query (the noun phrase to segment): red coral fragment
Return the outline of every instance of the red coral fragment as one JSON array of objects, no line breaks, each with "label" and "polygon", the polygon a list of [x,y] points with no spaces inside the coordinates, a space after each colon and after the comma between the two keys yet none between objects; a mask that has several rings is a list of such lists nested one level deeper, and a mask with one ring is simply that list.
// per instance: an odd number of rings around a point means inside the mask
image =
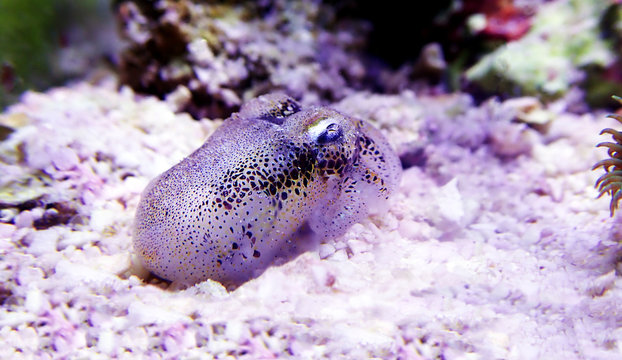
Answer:
[{"label": "red coral fragment", "polygon": [[521,38],[531,27],[531,20],[530,16],[525,9],[518,8],[514,5],[512,0],[486,0],[482,1],[474,0],[466,0],[464,3],[464,9],[469,13],[480,13],[485,15],[487,21],[486,26],[481,32],[486,35],[510,41]]},{"label": "red coral fragment", "polygon": [[519,39],[529,30],[531,25],[530,18],[522,14],[516,12],[511,14],[499,13],[486,16],[487,20],[486,26],[482,32],[488,35],[505,39],[509,41]]}]

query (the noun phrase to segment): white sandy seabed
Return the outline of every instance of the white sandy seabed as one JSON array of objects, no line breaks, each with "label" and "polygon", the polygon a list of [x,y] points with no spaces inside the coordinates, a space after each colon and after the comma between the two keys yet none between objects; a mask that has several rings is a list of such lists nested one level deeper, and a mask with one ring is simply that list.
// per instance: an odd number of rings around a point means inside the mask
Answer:
[{"label": "white sandy seabed", "polygon": [[[149,180],[198,148],[220,122],[196,121],[173,111],[175,104],[139,96],[110,82],[95,86],[83,83],[42,93],[29,93],[0,117],[0,123],[15,130],[0,145],[0,195],[5,204],[0,225],[0,359],[97,358],[214,358],[473,359],[622,359],[622,303],[620,217],[609,218],[607,197],[597,200],[593,185],[600,172],[589,168],[606,154],[593,146],[606,138],[597,135],[602,128],[616,125],[601,114],[576,115],[564,113],[560,104],[539,111],[554,119],[546,132],[516,121],[516,104],[490,101],[475,108],[466,94],[423,99],[407,92],[392,96],[355,94],[335,106],[376,122],[402,153],[423,148],[426,160],[404,171],[400,190],[392,197],[389,210],[357,224],[345,235],[282,266],[274,267],[231,293],[211,280],[183,290],[148,277],[131,259],[131,224],[140,193]],[[15,204],[31,199],[43,199],[54,206],[21,208]],[[58,218],[65,211],[72,216],[56,224],[40,220]]]}]

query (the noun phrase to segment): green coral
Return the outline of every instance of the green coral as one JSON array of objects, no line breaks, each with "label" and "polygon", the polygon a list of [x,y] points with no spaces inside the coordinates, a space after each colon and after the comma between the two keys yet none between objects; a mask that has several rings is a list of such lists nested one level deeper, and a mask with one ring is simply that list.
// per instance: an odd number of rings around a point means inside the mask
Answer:
[{"label": "green coral", "polygon": [[581,79],[580,68],[589,65],[606,66],[613,62],[614,55],[606,41],[601,38],[599,20],[611,2],[604,0],[585,1],[581,0],[554,1],[543,6],[534,17],[531,29],[524,37],[499,48],[482,59],[466,72],[467,79],[477,84],[487,91],[500,92],[512,95],[533,95],[537,94],[552,97],[561,95]]},{"label": "green coral", "polygon": [[[616,130],[611,128],[601,130],[601,134],[610,134],[615,142],[603,142],[598,144],[597,147],[602,147],[607,148],[609,158],[602,160],[595,164],[592,171],[601,167],[606,171],[603,175],[597,179],[595,186],[599,192],[598,198],[607,193],[611,196],[610,209],[611,217],[618,207],[619,200],[622,200],[622,132]],[[622,115],[615,114],[611,114],[607,116],[622,123]],[[622,98],[613,95],[613,99],[622,105]]]}]

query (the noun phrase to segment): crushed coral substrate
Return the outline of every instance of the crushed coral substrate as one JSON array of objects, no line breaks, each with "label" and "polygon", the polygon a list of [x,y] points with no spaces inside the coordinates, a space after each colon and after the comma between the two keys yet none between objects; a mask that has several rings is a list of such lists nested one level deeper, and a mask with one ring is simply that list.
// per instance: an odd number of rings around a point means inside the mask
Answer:
[{"label": "crushed coral substrate", "polygon": [[406,166],[400,190],[391,198],[389,209],[352,227],[348,233],[281,266],[269,268],[263,275],[230,292],[211,280],[183,290],[151,277],[132,260],[131,225],[139,196],[148,181],[196,149],[221,122],[208,120],[197,121],[175,111],[174,99],[165,101],[139,96],[109,80],[96,85],[81,83],[40,93],[29,93],[0,116],[0,291],[0,359],[88,358],[93,359],[223,358],[474,359],[619,359],[622,351],[622,327],[620,217],[609,218],[608,198],[597,199],[593,185],[599,174],[589,168],[606,154],[604,149],[595,149],[601,128],[617,125],[600,114],[577,115],[566,112],[563,99],[546,107],[531,98],[486,102],[477,106],[465,93],[421,98],[408,91],[389,96],[355,92],[333,106],[340,110],[370,120],[388,136]]}]

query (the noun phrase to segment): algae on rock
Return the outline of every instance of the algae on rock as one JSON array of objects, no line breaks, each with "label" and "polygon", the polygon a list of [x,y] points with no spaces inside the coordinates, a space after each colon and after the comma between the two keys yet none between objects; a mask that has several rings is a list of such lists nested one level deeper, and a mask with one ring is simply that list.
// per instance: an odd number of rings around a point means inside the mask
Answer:
[{"label": "algae on rock", "polygon": [[600,34],[599,21],[610,2],[605,0],[586,1],[574,0],[562,0],[544,4],[534,17],[532,27],[528,33],[520,39],[509,43],[484,57],[466,72],[467,79],[478,85],[486,91],[511,95],[540,95],[550,98],[561,96],[584,78],[585,74],[582,69],[589,65],[605,67],[614,61],[614,53]]}]

